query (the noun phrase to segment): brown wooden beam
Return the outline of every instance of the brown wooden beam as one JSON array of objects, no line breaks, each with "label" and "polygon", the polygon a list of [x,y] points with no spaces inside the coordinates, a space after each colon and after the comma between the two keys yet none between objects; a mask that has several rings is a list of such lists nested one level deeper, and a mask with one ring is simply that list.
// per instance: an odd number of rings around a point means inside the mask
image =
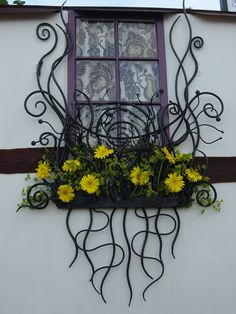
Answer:
[{"label": "brown wooden beam", "polygon": [[[34,172],[38,162],[41,158],[45,148],[19,148],[17,149],[0,149],[0,173],[3,174],[26,173]],[[236,156],[232,157],[208,157],[208,163],[209,163],[207,175],[210,177],[212,183],[236,182]],[[202,158],[198,157],[198,162],[201,164]]]},{"label": "brown wooden beam", "polygon": [[236,182],[236,157],[234,156],[232,157],[208,157],[208,170],[207,174],[211,180],[212,184],[213,183]]},{"label": "brown wooden beam", "polygon": [[5,174],[24,173],[35,172],[35,169],[39,160],[41,159],[42,155],[45,150],[44,148],[20,148],[16,149],[0,149],[0,173]]}]

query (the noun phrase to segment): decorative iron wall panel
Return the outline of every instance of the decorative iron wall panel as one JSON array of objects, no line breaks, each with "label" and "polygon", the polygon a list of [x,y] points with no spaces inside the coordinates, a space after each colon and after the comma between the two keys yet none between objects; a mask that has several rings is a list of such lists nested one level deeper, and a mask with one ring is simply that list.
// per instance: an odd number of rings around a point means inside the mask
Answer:
[{"label": "decorative iron wall panel", "polygon": [[[161,93],[153,79],[157,74],[157,66],[154,60],[144,60],[156,56],[153,47],[154,38],[152,32],[153,24],[143,23],[136,29],[133,23],[120,23],[121,35],[120,42],[124,44],[119,50],[123,56],[137,54],[143,58],[140,62],[124,60],[120,62],[121,75],[115,86],[123,81],[122,100],[113,102],[114,80],[113,61],[85,60],[80,59],[77,70],[77,88],[74,94],[74,104],[75,110],[73,114],[68,110],[69,104],[62,88],[56,78],[56,73],[61,63],[70,53],[72,46],[71,35],[63,18],[63,9],[61,14],[63,27],[44,23],[40,24],[37,29],[38,39],[44,41],[51,41],[53,47],[38,61],[37,76],[38,89],[28,95],[24,103],[26,112],[37,119],[40,124],[46,124],[50,130],[41,134],[38,140],[32,142],[46,147],[51,139],[55,145],[43,158],[37,169],[38,181],[30,186],[26,192],[26,197],[19,208],[28,207],[35,209],[45,209],[51,200],[60,208],[67,209],[66,224],[68,232],[74,244],[75,251],[70,268],[82,252],[85,256],[91,269],[90,283],[105,303],[104,287],[111,271],[115,268],[123,265],[128,289],[128,302],[130,306],[133,296],[133,287],[131,275],[132,259],[139,258],[140,267],[149,281],[142,294],[145,301],[147,292],[164,274],[163,246],[166,237],[172,236],[171,252],[174,258],[174,246],[180,230],[179,208],[191,205],[194,196],[197,203],[206,208],[215,203],[217,197],[215,188],[206,178],[208,159],[199,146],[201,142],[212,143],[222,138],[218,134],[214,140],[209,141],[202,129],[208,127],[218,133],[223,133],[210,121],[219,122],[223,109],[223,103],[220,97],[209,91],[196,91],[192,96],[189,88],[199,70],[195,52],[203,47],[203,39],[198,36],[194,37],[189,18],[186,12],[175,20],[169,34],[171,48],[178,65],[175,77],[175,99],[161,108],[159,101]],[[114,46],[112,40],[113,32],[112,23],[88,22],[78,19],[76,38],[76,50],[78,56],[113,56]],[[51,71],[46,82],[42,80],[41,74],[45,60],[58,49],[58,32],[64,34],[65,46],[62,55],[52,62]],[[176,24],[181,22],[186,24],[186,37],[188,41],[183,55],[178,55],[173,42]],[[87,208],[89,220],[83,230],[72,231],[71,224],[75,208]],[[110,248],[109,262],[102,266],[97,267],[93,252],[102,253],[103,248]],[[45,112],[53,109],[62,130],[58,133],[51,124],[43,119]],[[107,231],[108,241],[98,245],[91,243],[92,235]],[[176,147],[187,141],[191,143],[191,153],[182,153]],[[135,219],[141,223],[142,227],[131,235],[128,231]],[[121,245],[115,234],[115,228],[121,228],[126,245]],[[169,220],[171,226],[169,230],[163,231],[160,226],[162,218]],[[95,219],[102,216],[105,223],[97,229],[94,225]],[[197,165],[195,155],[203,155],[205,162],[204,166]],[[189,57],[192,61],[191,75],[184,67]],[[116,215],[122,215],[122,225],[115,225]],[[149,267],[150,260],[157,266],[154,274]],[[149,250],[150,243],[155,243],[153,252]],[[132,73],[127,80],[124,72]],[[86,80],[81,84],[82,76],[86,76]],[[56,87],[56,93],[52,92],[52,86]],[[136,94],[137,102],[128,102],[134,99]],[[101,81],[96,81],[98,72]],[[203,116],[206,122],[199,122]],[[166,118],[167,113],[170,118],[169,123]],[[96,279],[99,272],[101,280]],[[133,40],[134,47],[129,46]],[[179,84],[183,78],[184,84]]]}]

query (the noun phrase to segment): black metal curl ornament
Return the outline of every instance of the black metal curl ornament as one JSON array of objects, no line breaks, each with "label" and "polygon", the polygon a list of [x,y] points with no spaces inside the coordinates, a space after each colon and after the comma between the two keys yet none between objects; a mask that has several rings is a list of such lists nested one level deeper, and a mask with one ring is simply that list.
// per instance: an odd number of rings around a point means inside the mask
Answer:
[{"label": "black metal curl ornament", "polygon": [[[51,42],[51,47],[38,62],[36,79],[39,88],[26,97],[24,105],[26,112],[34,118],[39,118],[38,122],[48,128],[32,145],[50,146],[45,163],[50,162],[51,171],[56,173],[56,169],[61,169],[64,162],[69,159],[76,160],[80,157],[86,165],[84,171],[91,170],[95,173],[100,173],[103,160],[96,161],[93,157],[95,145],[103,145],[114,150],[115,165],[106,163],[107,167],[111,166],[115,176],[106,178],[105,192],[89,195],[80,190],[74,191],[75,197],[70,202],[63,202],[59,197],[58,188],[70,174],[54,174],[53,180],[49,175],[28,188],[26,198],[18,210],[23,207],[42,210],[52,201],[60,208],[67,209],[66,228],[74,244],[74,255],[69,266],[72,267],[82,252],[85,256],[91,269],[90,283],[106,304],[107,300],[104,289],[108,276],[113,269],[124,265],[130,305],[133,297],[133,279],[131,273],[133,259],[139,259],[140,267],[148,282],[142,294],[144,300],[149,289],[162,278],[165,270],[163,251],[165,237],[172,237],[171,254],[175,259],[174,248],[180,229],[179,208],[190,206],[194,195],[197,203],[204,207],[211,206],[218,199],[214,186],[204,179],[208,164],[206,155],[199,148],[199,143],[211,144],[221,139],[220,136],[211,141],[204,137],[201,130],[208,127],[218,133],[224,133],[208,121],[219,122],[223,111],[223,103],[220,97],[211,92],[197,91],[191,97],[189,88],[198,72],[198,64],[195,54],[197,49],[201,49],[204,43],[201,37],[192,35],[192,28],[183,2],[185,23],[188,34],[188,42],[182,55],[177,54],[173,41],[175,26],[180,20],[180,16],[174,21],[169,34],[170,45],[178,65],[175,77],[175,101],[171,101],[163,109],[155,105],[161,91],[156,92],[148,104],[141,102],[138,97],[139,105],[122,102],[118,108],[115,103],[93,105],[86,94],[76,89],[74,95],[76,113],[72,116],[68,111],[68,101],[55,73],[72,48],[72,40],[61,10],[62,26],[43,23],[37,27],[36,33],[39,40]],[[185,182],[184,188],[178,193],[154,192],[162,190],[169,172],[173,172],[174,165],[170,163],[184,157],[175,150],[186,141],[191,142],[191,158],[180,166],[197,170],[201,179]],[[138,164],[142,163],[143,158],[151,161],[152,173],[145,174],[150,183],[151,195],[142,195],[137,187],[132,186],[128,175]],[[73,232],[71,222],[75,208],[88,208],[89,224],[84,229]],[[45,61],[57,52],[59,37],[59,33],[64,36],[65,46],[64,51],[52,62],[46,81],[42,77]],[[107,262],[102,266],[97,266],[93,253],[107,251]],[[105,231],[108,236],[107,242],[93,245],[93,236]],[[43,118],[48,111],[53,111],[59,122],[55,127]],[[116,219],[122,215],[122,226],[123,242],[118,239],[116,233],[117,228]],[[129,226],[135,219],[141,227],[131,235]],[[192,74],[185,70],[185,61],[192,59]],[[204,166],[198,167],[195,155],[204,156]],[[160,226],[164,220],[168,222],[169,230],[163,232]],[[98,228],[94,221],[103,221]],[[75,172],[73,179],[78,181]],[[159,157],[154,158],[157,150]],[[167,123],[166,115],[170,116]],[[154,249],[150,253],[150,246]],[[200,119],[205,121],[200,124]],[[81,150],[83,155],[78,155]],[[204,103],[205,98],[209,101]]]}]

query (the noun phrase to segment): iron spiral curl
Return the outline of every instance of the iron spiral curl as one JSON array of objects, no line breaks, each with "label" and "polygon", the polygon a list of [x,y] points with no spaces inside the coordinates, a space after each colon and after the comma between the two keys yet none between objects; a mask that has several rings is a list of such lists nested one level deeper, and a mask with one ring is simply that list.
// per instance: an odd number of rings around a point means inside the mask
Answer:
[{"label": "iron spiral curl", "polygon": [[36,183],[31,186],[27,189],[26,195],[27,199],[27,205],[23,205],[18,207],[17,211],[18,211],[22,208],[27,207],[31,209],[36,209],[40,210],[44,209],[48,206],[50,199],[50,185],[48,182],[44,181],[43,183]]}]

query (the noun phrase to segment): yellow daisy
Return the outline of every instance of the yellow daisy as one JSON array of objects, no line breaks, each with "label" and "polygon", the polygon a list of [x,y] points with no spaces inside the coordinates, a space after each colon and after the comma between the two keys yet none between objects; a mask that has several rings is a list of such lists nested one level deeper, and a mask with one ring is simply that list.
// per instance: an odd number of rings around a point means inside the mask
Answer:
[{"label": "yellow daisy", "polygon": [[85,191],[90,194],[92,194],[98,191],[100,184],[99,179],[97,178],[93,175],[88,174],[87,176],[83,176],[80,182],[81,187],[83,191]]},{"label": "yellow daisy", "polygon": [[49,177],[50,173],[52,170],[51,168],[47,162],[44,162],[40,161],[38,165],[38,168],[36,168],[37,173],[37,177],[40,179],[44,179],[48,177]]},{"label": "yellow daisy", "polygon": [[198,171],[191,168],[187,169],[185,170],[187,171],[185,171],[187,175],[188,180],[191,182],[197,182],[201,180],[202,180],[202,176]]},{"label": "yellow daisy", "polygon": [[77,159],[73,160],[73,159],[71,160],[67,160],[64,162],[62,167],[63,171],[67,172],[72,173],[76,172],[80,167],[81,165],[80,161]]},{"label": "yellow daisy", "polygon": [[94,154],[95,158],[100,159],[101,159],[105,158],[114,153],[114,149],[110,149],[103,145],[100,145],[95,149]]},{"label": "yellow daisy", "polygon": [[131,182],[135,184],[136,185],[141,185],[139,186],[145,185],[149,182],[149,178],[151,174],[151,172],[149,171],[142,171],[139,166],[137,166],[133,168],[130,174],[130,176]]},{"label": "yellow daisy", "polygon": [[150,171],[142,171],[140,177],[139,182],[140,186],[145,185],[149,182],[149,178],[151,174]]},{"label": "yellow daisy", "polygon": [[172,173],[168,175],[168,179],[167,177],[164,182],[169,191],[173,193],[177,193],[180,192],[183,188],[185,184],[183,178],[183,176],[179,175],[176,173]]},{"label": "yellow daisy", "polygon": [[166,147],[164,147],[161,149],[163,153],[164,153],[166,158],[169,162],[169,163],[174,164],[175,164],[176,160],[168,150]]},{"label": "yellow daisy", "polygon": [[141,174],[141,170],[139,166],[137,166],[133,168],[130,174],[131,182],[135,184],[135,185],[139,185],[139,179]]},{"label": "yellow daisy", "polygon": [[60,185],[58,188],[57,193],[59,197],[59,199],[63,202],[70,203],[68,202],[72,201],[75,197],[74,189],[69,185],[65,185],[67,184],[63,185]]}]

